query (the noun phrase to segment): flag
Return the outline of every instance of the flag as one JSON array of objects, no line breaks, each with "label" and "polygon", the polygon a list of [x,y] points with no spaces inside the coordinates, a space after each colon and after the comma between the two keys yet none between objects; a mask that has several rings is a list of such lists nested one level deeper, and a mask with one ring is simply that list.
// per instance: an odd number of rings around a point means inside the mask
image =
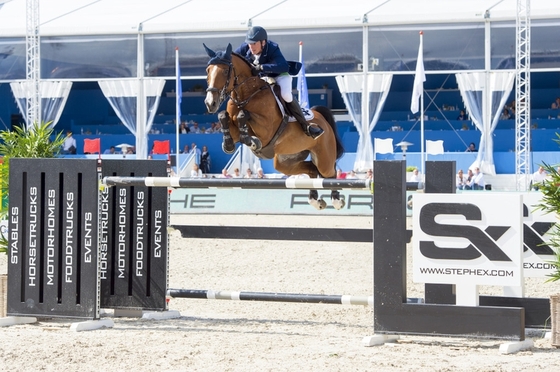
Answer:
[{"label": "flag", "polygon": [[426,140],[426,153],[429,155],[437,155],[444,154],[443,140],[435,140],[437,141]]},{"label": "flag", "polygon": [[180,68],[178,53],[178,48],[176,48],[176,90],[175,88],[176,94],[176,108],[177,126],[181,125],[180,124],[181,113],[182,91],[182,86]]},{"label": "flag", "polygon": [[393,152],[393,139],[391,138],[384,139],[378,138],[374,138],[374,147],[375,153],[386,154],[392,154]]},{"label": "flag", "polygon": [[85,138],[87,139],[84,139],[84,153],[87,153],[92,154],[96,153],[100,154],[100,138],[90,139]]},{"label": "flag", "polygon": [[416,69],[413,88],[411,104],[410,110],[414,114],[419,111],[419,100],[423,92],[423,84],[426,80],[424,68],[423,57],[423,33],[421,30],[420,35],[420,42],[417,61]]},{"label": "flag", "polygon": [[308,89],[305,74],[305,70],[302,49],[303,44],[300,40],[299,46],[300,44],[300,58],[301,68],[299,72],[297,77],[297,81],[298,99],[300,107],[307,109],[311,108],[309,104]]},{"label": "flag", "polygon": [[154,140],[153,149],[153,154],[169,154],[170,152],[170,141],[168,140],[158,141],[160,140]]},{"label": "flag", "polygon": [[[179,160],[180,146],[179,130],[181,123],[181,113],[182,91],[182,86],[180,69],[179,54],[179,48],[177,47],[175,48],[176,70],[176,125],[176,132],[175,130],[176,137],[175,143],[176,161],[176,173],[179,174],[179,170],[180,158]],[[170,152],[167,148],[168,159],[170,162]]]}]

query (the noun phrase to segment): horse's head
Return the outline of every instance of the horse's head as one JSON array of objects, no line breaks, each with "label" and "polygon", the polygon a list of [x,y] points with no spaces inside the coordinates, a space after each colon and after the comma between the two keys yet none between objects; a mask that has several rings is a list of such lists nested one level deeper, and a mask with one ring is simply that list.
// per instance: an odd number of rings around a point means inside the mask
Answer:
[{"label": "horse's head", "polygon": [[206,106],[209,113],[215,113],[227,96],[227,92],[226,91],[229,85],[232,69],[232,47],[229,43],[225,51],[215,52],[203,44],[206,51],[210,59],[206,70],[207,74],[207,82],[208,86],[205,101]]}]

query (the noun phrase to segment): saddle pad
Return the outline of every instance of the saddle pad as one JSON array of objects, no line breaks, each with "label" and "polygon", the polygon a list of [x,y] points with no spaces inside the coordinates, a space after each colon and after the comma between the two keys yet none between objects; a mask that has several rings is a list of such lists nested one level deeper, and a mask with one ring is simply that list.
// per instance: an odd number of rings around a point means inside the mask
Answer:
[{"label": "saddle pad", "polygon": [[[301,109],[304,116],[307,121],[310,121],[314,119],[314,115],[312,111],[308,109],[302,107]],[[290,116],[288,121],[291,122],[293,122],[298,121],[292,116]]]},{"label": "saddle pad", "polygon": [[[314,119],[314,115],[312,111],[308,109],[301,107],[302,112],[304,116],[307,121]],[[280,101],[279,97],[275,93],[274,95],[275,99],[281,111],[283,116],[284,116],[288,115],[284,109],[283,105]],[[288,118],[288,122],[295,122],[297,121],[294,117],[290,116]]]}]

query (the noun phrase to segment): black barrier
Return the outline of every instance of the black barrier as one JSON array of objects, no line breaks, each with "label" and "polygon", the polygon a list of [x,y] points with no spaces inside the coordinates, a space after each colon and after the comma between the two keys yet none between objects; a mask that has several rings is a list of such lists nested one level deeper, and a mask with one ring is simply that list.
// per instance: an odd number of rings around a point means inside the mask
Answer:
[{"label": "black barrier", "polygon": [[378,334],[398,334],[453,335],[524,340],[525,336],[524,318],[525,312],[523,308],[511,307],[474,307],[439,304],[414,304],[406,303],[406,242],[404,233],[406,229],[405,196],[405,161],[375,161],[374,166],[375,181],[374,200],[374,279],[374,331]]},{"label": "black barrier", "polygon": [[[100,231],[100,267],[99,272],[101,284],[101,308],[131,308],[151,310],[166,310],[166,302],[168,258],[168,193],[166,188],[156,188],[139,185],[130,186],[122,185],[101,190],[99,227]],[[167,177],[167,162],[158,160],[104,160],[102,166],[103,177],[115,176],[132,177]]]},{"label": "black barrier", "polygon": [[101,176],[166,176],[167,162],[152,160],[108,160],[72,159],[12,159],[10,165],[8,289],[8,316],[35,316],[98,319],[100,308],[127,308],[153,310],[166,310],[168,255],[168,201],[166,189],[135,186],[125,186],[99,190]]},{"label": "black barrier", "polygon": [[283,240],[320,241],[359,242],[373,242],[373,235],[371,229],[309,228],[281,227],[236,226],[218,226],[196,225],[172,225],[171,228],[178,230],[183,238],[200,238],[221,239],[250,240]]},{"label": "black barrier", "polygon": [[97,251],[98,225],[97,184],[99,180],[96,160],[59,159],[10,159],[9,196],[8,310],[7,314],[13,316],[29,316],[70,317],[92,319],[99,317],[99,294],[97,276]]},{"label": "black barrier", "polygon": [[[480,295],[478,303],[482,306],[523,307],[525,310],[524,322],[526,327],[537,328],[550,328],[550,313],[549,299],[545,298],[535,298],[494,296]],[[425,193],[456,193],[455,162],[439,162],[426,162],[426,182]],[[435,304],[453,304],[457,301],[453,289],[454,285],[446,284],[425,284],[425,302]],[[524,240],[528,238],[524,235]]]}]

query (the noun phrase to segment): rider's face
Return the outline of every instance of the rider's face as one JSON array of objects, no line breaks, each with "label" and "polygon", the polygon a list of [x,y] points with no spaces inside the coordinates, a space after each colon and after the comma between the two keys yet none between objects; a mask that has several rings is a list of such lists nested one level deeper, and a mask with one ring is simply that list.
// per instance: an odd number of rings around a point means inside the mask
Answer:
[{"label": "rider's face", "polygon": [[256,41],[258,42],[248,44],[252,54],[255,55],[261,54],[263,47],[263,46],[265,42],[263,41]]}]

